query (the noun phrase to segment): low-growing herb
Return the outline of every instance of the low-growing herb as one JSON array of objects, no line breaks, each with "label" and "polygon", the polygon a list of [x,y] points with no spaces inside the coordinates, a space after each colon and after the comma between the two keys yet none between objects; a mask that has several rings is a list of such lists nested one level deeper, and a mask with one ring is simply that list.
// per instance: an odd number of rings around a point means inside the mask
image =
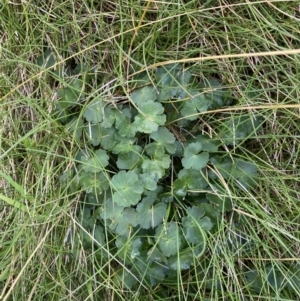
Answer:
[{"label": "low-growing herb", "polygon": [[130,289],[140,278],[153,286],[171,275],[173,271],[189,269],[207,250],[207,240],[217,229],[219,223],[232,209],[234,203],[225,189],[239,189],[242,193],[255,187],[258,179],[258,169],[254,164],[224,151],[242,139],[248,139],[258,131],[263,121],[260,117],[246,116],[225,121],[222,129],[213,137],[201,133],[199,123],[199,114],[231,104],[230,93],[217,79],[198,83],[189,71],[183,69],[181,65],[173,64],[156,69],[156,87],[143,76],[141,87],[133,90],[126,104],[110,104],[99,96],[88,102],[77,112],[79,121],[75,122],[71,110],[80,100],[80,82],[70,82],[69,86],[58,90],[58,100],[56,104],[55,114],[61,115],[61,121],[65,124],[73,123],[67,129],[74,132],[74,138],[85,147],[78,150],[72,171],[68,170],[61,177],[62,184],[74,194],[83,193],[80,217],[82,227],[90,234],[83,234],[81,238],[85,242],[84,246],[98,249],[112,247],[106,252],[111,252],[122,262],[126,269],[120,268],[114,278]]}]

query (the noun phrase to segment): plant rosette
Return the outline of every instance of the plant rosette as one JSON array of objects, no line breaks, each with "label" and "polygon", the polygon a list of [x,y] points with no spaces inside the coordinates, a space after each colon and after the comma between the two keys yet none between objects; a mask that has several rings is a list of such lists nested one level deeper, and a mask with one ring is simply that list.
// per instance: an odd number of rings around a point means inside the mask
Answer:
[{"label": "plant rosette", "polygon": [[[224,89],[216,78],[199,84],[188,70],[177,64],[172,64],[156,69],[156,87],[151,83],[146,74],[140,75],[141,85],[132,92],[127,104],[111,105],[99,96],[90,101],[75,117],[72,113],[68,119],[68,111],[79,101],[76,87],[61,88],[55,114],[63,110],[63,123],[79,142],[83,141],[85,146],[74,156],[76,165],[61,176],[61,184],[73,194],[80,192],[82,196],[82,206],[78,218],[81,225],[89,235],[82,235],[86,247],[100,249],[108,246],[127,268],[116,274],[116,281],[124,280],[122,284],[130,288],[140,279],[154,285],[173,275],[173,271],[189,269],[206,252],[208,237],[216,231],[220,220],[232,209],[233,204],[226,191],[224,185],[242,191],[252,189],[256,185],[258,178],[258,170],[255,164],[237,157],[229,156],[224,150],[224,145],[232,146],[252,137],[262,124],[260,117],[246,116],[227,121],[214,138],[199,133],[199,113],[227,106],[232,102],[229,89]],[[101,256],[108,255],[101,251]]]}]

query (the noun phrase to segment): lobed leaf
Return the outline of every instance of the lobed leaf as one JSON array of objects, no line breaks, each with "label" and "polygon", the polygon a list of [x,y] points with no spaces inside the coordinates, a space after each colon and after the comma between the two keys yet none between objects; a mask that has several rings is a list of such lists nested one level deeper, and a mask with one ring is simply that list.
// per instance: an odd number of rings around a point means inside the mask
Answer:
[{"label": "lobed leaf", "polygon": [[188,93],[191,96],[184,100],[183,106],[180,112],[187,120],[196,120],[198,117],[198,112],[204,112],[208,110],[209,105],[209,101],[205,96],[205,95],[200,93],[199,91],[193,90],[189,90]]},{"label": "lobed leaf", "polygon": [[163,281],[168,272],[168,270],[164,265],[154,262],[150,265],[147,260],[147,256],[140,256],[142,257],[138,257],[133,268],[132,269],[132,273],[133,271],[134,275],[138,275],[141,280],[142,278],[144,283],[148,282],[149,284],[147,285],[153,286]]},{"label": "lobed leaf", "polygon": [[131,93],[130,98],[135,104],[139,107],[143,105],[143,103],[150,102],[154,102],[157,98],[157,93],[155,89],[152,85],[148,85],[150,86],[145,86],[141,88],[135,90]]},{"label": "lobed leaf", "polygon": [[184,168],[189,169],[193,169],[200,170],[206,166],[209,160],[209,153],[205,152],[199,153],[202,149],[202,147],[201,143],[197,142],[195,143],[191,143],[184,151],[184,156],[182,160],[182,164]]},{"label": "lobed leaf", "polygon": [[107,129],[112,128],[116,120],[119,120],[119,116],[123,114],[117,109],[108,105],[107,104],[104,108],[104,112],[102,118],[101,127]]},{"label": "lobed leaf", "polygon": [[109,189],[109,182],[107,176],[107,175],[102,172],[93,173],[89,172],[80,172],[79,175],[79,182],[83,190],[88,193],[100,194],[104,191]]},{"label": "lobed leaf", "polygon": [[226,179],[227,179],[230,177],[230,173],[233,168],[233,163],[231,159],[227,157],[223,158],[221,156],[215,155],[210,158],[211,163],[212,163],[217,170],[217,172],[211,170],[209,173],[209,176],[214,179],[216,179],[220,176],[217,174],[219,174]]},{"label": "lobed leaf", "polygon": [[230,92],[228,89],[223,89],[222,84],[219,80],[214,78],[210,78],[200,83],[200,87],[203,91],[206,99],[208,100],[209,104],[209,109],[216,109],[221,108],[225,106],[227,106],[231,103]]},{"label": "lobed leaf", "polygon": [[179,254],[171,256],[168,260],[169,266],[172,270],[186,270],[190,268],[190,267],[194,265],[194,254],[192,250],[190,250],[188,251],[180,252]]},{"label": "lobed leaf", "polygon": [[[204,177],[200,171],[193,169],[188,169],[190,170],[184,169],[183,169],[179,172],[178,177],[178,179],[182,180],[187,189],[195,192],[198,191],[200,192],[202,190],[208,187],[208,182],[206,178],[204,178]],[[177,181],[176,179],[175,183]]]},{"label": "lobed leaf", "polygon": [[46,69],[50,69],[52,67],[57,63],[57,59],[54,52],[53,52],[49,49],[47,49],[44,53],[39,56],[37,60],[37,65],[41,67]]},{"label": "lobed leaf", "polygon": [[132,152],[132,151],[135,152],[141,153],[142,147],[134,144],[136,142],[137,138],[134,137],[130,138],[126,138],[116,135],[116,142],[113,148],[112,149],[112,153],[115,154],[125,153]]},{"label": "lobed leaf", "polygon": [[120,153],[118,156],[117,162],[116,163],[118,168],[121,169],[126,169],[130,170],[134,168],[141,159],[141,155],[140,155],[139,151],[141,151],[139,146],[134,146],[137,148],[133,148],[139,150],[137,151],[132,151],[125,153]]},{"label": "lobed leaf", "polygon": [[159,196],[159,200],[165,203],[170,203],[174,201],[174,196],[171,192],[167,192],[165,193],[161,193]]},{"label": "lobed leaf", "polygon": [[167,211],[167,204],[163,203],[154,204],[155,200],[155,198],[151,197],[147,197],[143,198],[142,202],[138,204],[136,209],[137,213],[137,220],[141,228],[145,229],[154,228],[161,223],[162,223],[163,219],[164,218]]},{"label": "lobed leaf", "polygon": [[187,193],[187,186],[185,181],[181,179],[176,179],[173,183],[173,194],[178,197],[185,197]]},{"label": "lobed leaf", "polygon": [[[221,175],[226,179],[228,179],[236,183],[240,188],[245,189],[253,188],[257,184],[258,174],[258,169],[256,165],[250,162],[245,161],[240,159],[236,159],[233,163],[228,157],[222,158],[219,156],[214,156],[210,159],[212,163]],[[210,177],[217,178],[218,176],[216,172],[210,172]]]},{"label": "lobed leaf", "polygon": [[146,145],[146,150],[148,155],[153,155],[156,149],[162,148],[164,150],[171,154],[174,154],[176,150],[175,139],[175,137],[167,128],[163,127],[159,127],[157,131],[150,134],[149,137],[153,140],[157,142],[153,143],[150,143]]},{"label": "lobed leaf", "polygon": [[184,233],[186,238],[189,243],[198,245],[203,242],[204,242],[206,238],[205,239],[204,231],[202,230],[210,231],[213,226],[212,222],[211,221],[208,217],[204,217],[205,212],[200,207],[194,206],[192,207],[188,207],[187,210],[188,215],[182,218],[182,224]]},{"label": "lobed leaf", "polygon": [[163,154],[159,156],[157,155],[152,158],[153,159],[146,158],[144,159],[142,164],[141,166],[144,174],[148,174],[152,177],[151,178],[157,181],[162,178],[165,174],[165,170],[169,168],[171,161],[170,156],[166,154]]},{"label": "lobed leaf", "polygon": [[178,64],[170,64],[168,65],[159,67],[156,72],[157,84],[159,88],[159,92],[157,100],[160,101],[165,101],[171,99],[183,99],[186,95],[187,86],[189,85],[192,76],[190,72],[186,70],[182,70],[182,67]]},{"label": "lobed leaf", "polygon": [[94,225],[91,230],[88,231],[88,233],[85,231],[81,231],[80,234],[80,238],[85,248],[98,248],[101,246],[105,245],[105,238],[104,234],[103,229],[100,225]]},{"label": "lobed leaf", "polygon": [[110,128],[105,128],[103,127],[99,124],[92,124],[88,123],[85,129],[86,136],[88,140],[93,146],[97,146],[100,144],[104,149],[109,150],[111,149],[115,146],[116,142],[115,135],[115,129],[114,127]]},{"label": "lobed leaf", "polygon": [[143,183],[144,188],[148,190],[152,191],[156,190],[157,186],[157,182],[156,178],[152,175],[145,173],[141,174],[139,174],[139,178]]},{"label": "lobed leaf", "polygon": [[100,215],[101,218],[108,221],[109,230],[110,229],[112,230],[116,233],[121,235],[126,236],[132,231],[132,228],[137,226],[138,224],[136,216],[136,211],[132,208],[127,208],[118,205],[113,202],[110,198],[105,204]]},{"label": "lobed leaf", "polygon": [[140,73],[139,73],[133,76],[133,80],[132,81],[134,84],[135,89],[134,91],[138,88],[151,84],[151,78],[149,72],[145,71]]},{"label": "lobed leaf", "polygon": [[129,238],[128,237],[118,236],[115,243],[118,249],[118,257],[124,261],[131,260],[131,261],[137,258],[140,258],[141,253],[141,249],[143,245],[144,242],[140,237],[127,239]]},{"label": "lobed leaf", "polygon": [[83,120],[84,119],[75,117],[73,118],[65,125],[67,131],[72,132],[73,132],[73,136],[75,140],[80,141],[80,140],[82,137],[83,131],[85,126],[84,125]]},{"label": "lobed leaf", "polygon": [[121,171],[112,177],[111,181],[112,187],[115,192],[113,194],[113,201],[117,203],[120,206],[128,207],[132,205],[136,205],[140,201],[142,193],[143,193],[144,189],[142,181],[140,181],[135,173],[131,171],[125,172],[126,171]]},{"label": "lobed leaf", "polygon": [[73,193],[78,191],[80,187],[79,186],[79,179],[78,174],[75,174],[75,169],[73,168],[69,169],[68,169],[60,176],[59,180],[62,187],[67,189]]},{"label": "lobed leaf", "polygon": [[219,220],[220,220],[220,212],[217,210],[215,208],[212,204],[208,203],[201,203],[199,206],[201,209],[205,211],[205,216],[209,217],[211,221],[214,225],[217,225]]},{"label": "lobed leaf", "polygon": [[89,122],[94,124],[99,123],[103,120],[105,103],[103,99],[100,97],[96,97],[98,98],[94,98],[92,102],[87,105],[83,114],[84,118]]},{"label": "lobed leaf", "polygon": [[166,121],[166,115],[163,114],[164,110],[163,106],[159,103],[156,103],[152,101],[148,101],[150,102],[143,103],[139,106],[140,112],[137,116],[135,116],[134,124],[138,131],[142,133],[147,133],[149,134],[154,132],[158,130],[159,125],[164,125]]},{"label": "lobed leaf", "polygon": [[154,262],[167,263],[168,263],[168,261],[166,257],[163,253],[158,250],[158,248],[154,247],[153,248],[149,250],[147,254],[148,256],[148,260],[150,264]]},{"label": "lobed leaf", "polygon": [[241,187],[247,189],[252,188],[257,185],[258,173],[258,169],[256,165],[251,162],[249,162],[242,160],[237,160],[235,165],[235,169],[231,170],[234,178],[238,183]]},{"label": "lobed leaf", "polygon": [[220,141],[209,137],[204,135],[197,135],[196,137],[196,141],[200,143],[201,143],[202,148],[201,149],[202,151],[206,151],[211,153],[212,152],[217,152],[219,147],[221,144],[221,142]]},{"label": "lobed leaf", "polygon": [[128,237],[132,232],[133,228],[137,226],[138,225],[137,216],[135,209],[131,208],[125,208],[123,212],[122,213],[121,218],[118,218],[118,224],[116,228],[115,227],[115,232],[120,235],[122,235]]},{"label": "lobed leaf", "polygon": [[159,248],[164,255],[168,257],[172,255],[176,255],[179,252],[183,245],[181,231],[178,225],[174,222],[159,225],[156,229],[156,233],[155,237],[158,244]]},{"label": "lobed leaf", "polygon": [[122,137],[126,137],[130,138],[134,137],[137,131],[137,129],[133,123],[131,121],[132,114],[128,108],[124,108],[116,120],[116,124],[115,124],[117,131],[118,129],[118,134]]},{"label": "lobed leaf", "polygon": [[81,159],[82,164],[83,166],[83,170],[87,171],[88,172],[98,172],[103,170],[109,163],[109,157],[106,152],[105,150],[98,150],[90,157],[86,157],[82,156]]}]

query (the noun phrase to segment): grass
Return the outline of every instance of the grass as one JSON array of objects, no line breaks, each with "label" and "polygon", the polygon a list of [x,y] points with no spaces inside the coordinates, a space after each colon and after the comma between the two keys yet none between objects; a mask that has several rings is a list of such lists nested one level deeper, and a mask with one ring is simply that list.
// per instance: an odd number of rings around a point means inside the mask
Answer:
[{"label": "grass", "polygon": [[[297,272],[300,257],[299,152],[300,16],[299,1],[205,1],[139,1],[131,0],[119,1],[88,1],[56,0],[49,2],[16,0],[0,4],[0,114],[1,118],[0,137],[0,300],[9,300],[275,300],[299,300],[300,282],[295,283],[289,274],[294,267]],[[49,47],[58,58],[57,67],[84,63],[97,70],[97,76],[92,82],[85,97],[87,102],[100,92],[108,101],[125,95],[133,88],[132,75],[170,61],[180,61],[200,78],[215,76],[231,89],[236,99],[234,107],[224,110],[222,118],[246,111],[252,113],[258,111],[265,117],[267,123],[254,141],[244,143],[237,151],[239,155],[259,165],[261,177],[260,185],[256,190],[242,194],[236,190],[229,192],[235,204],[235,217],[241,225],[238,229],[231,219],[223,221],[217,234],[208,239],[209,250],[202,261],[195,259],[195,268],[177,275],[177,281],[150,287],[141,282],[138,289],[127,290],[114,279],[120,263],[108,252],[107,257],[85,252],[83,246],[78,245],[75,260],[71,255],[70,247],[65,242],[70,229],[79,227],[76,218],[79,196],[66,194],[59,186],[59,177],[72,161],[78,145],[71,135],[50,114],[54,106],[54,92],[64,81],[54,82],[50,75],[51,71],[37,66],[37,58]],[[212,133],[221,125],[222,120],[211,122],[214,112],[207,112],[199,117],[209,124]],[[231,246],[237,244],[240,237],[250,243],[251,247],[232,250]],[[290,288],[281,286],[285,276]],[[251,287],[249,277],[255,282]],[[255,97],[248,96],[255,92]]]}]

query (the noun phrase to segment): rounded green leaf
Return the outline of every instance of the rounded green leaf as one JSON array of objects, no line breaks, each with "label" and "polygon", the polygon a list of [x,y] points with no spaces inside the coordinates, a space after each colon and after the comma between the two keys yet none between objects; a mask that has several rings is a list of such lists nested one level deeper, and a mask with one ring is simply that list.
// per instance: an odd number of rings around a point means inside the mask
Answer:
[{"label": "rounded green leaf", "polygon": [[221,143],[220,141],[209,137],[210,136],[201,135],[197,135],[196,137],[196,141],[200,143],[201,143],[202,147],[202,151],[212,152],[216,152],[218,151],[218,147],[222,144]]},{"label": "rounded green leaf", "polygon": [[137,106],[141,106],[144,103],[150,101],[155,101],[157,98],[157,93],[155,89],[151,84],[150,86],[146,86],[135,90],[131,93],[130,98]]},{"label": "rounded green leaf", "polygon": [[114,191],[113,196],[113,201],[117,203],[120,206],[128,207],[132,205],[136,205],[140,201],[142,193],[143,193],[144,189],[142,181],[140,181],[135,173],[131,171],[126,172],[122,171],[112,177],[111,184]]},{"label": "rounded green leaf", "polygon": [[159,195],[159,200],[160,200],[165,203],[170,203],[174,201],[174,195],[172,193],[168,192],[164,193],[163,193]]},{"label": "rounded green leaf", "polygon": [[188,207],[187,209],[187,213],[188,215],[182,218],[182,224],[185,236],[188,242],[194,244],[198,245],[205,241],[205,235],[204,230],[208,231],[214,226],[208,217],[204,217],[205,212],[200,207],[194,206],[192,207]]},{"label": "rounded green leaf", "polygon": [[214,78],[209,78],[211,79],[206,79],[205,81],[200,83],[200,87],[205,91],[205,94],[204,94],[206,98],[209,102],[209,107],[210,109],[214,109],[221,108],[221,107],[229,105],[231,101],[229,97],[227,97],[231,94],[223,88],[220,81],[219,80]]},{"label": "rounded green leaf", "polygon": [[172,270],[186,270],[190,268],[190,267],[194,265],[194,255],[193,251],[189,250],[184,250],[182,253],[181,251],[178,257],[178,254],[176,255],[171,256],[168,261],[169,265]]},{"label": "rounded green leaf", "polygon": [[156,190],[157,186],[157,181],[154,177],[149,174],[145,173],[147,174],[139,174],[139,178],[143,183],[145,189],[152,191]]},{"label": "rounded green leaf", "polygon": [[193,156],[191,155],[198,154],[201,150],[202,152],[202,144],[198,142],[194,142],[196,143],[191,143],[185,148],[184,152],[184,156],[188,157],[189,156]]},{"label": "rounded green leaf", "polygon": [[116,238],[116,242],[115,243],[118,249],[118,257],[125,261],[127,258],[132,260],[133,259],[137,257],[140,257],[140,250],[142,246],[144,241],[140,238],[136,238],[128,239],[128,237],[120,237],[120,236]]},{"label": "rounded green leaf", "polygon": [[188,190],[195,192],[199,191],[200,192],[208,186],[208,182],[206,178],[202,175],[199,170],[191,169],[183,169],[179,172],[178,177],[178,178],[175,182],[179,179],[183,181]]},{"label": "rounded green leaf", "polygon": [[175,196],[180,197],[185,197],[187,193],[187,186],[185,181],[181,179],[178,179],[174,181],[173,186],[173,192]]},{"label": "rounded green leaf", "polygon": [[102,247],[105,243],[105,237],[103,229],[100,225],[95,225],[95,226],[92,231],[92,236],[93,234],[94,241],[96,244],[96,246],[102,245]]},{"label": "rounded green leaf", "polygon": [[264,121],[261,115],[255,114],[257,115],[247,114],[241,114],[235,115],[230,117],[229,119],[222,122],[222,126],[219,131],[218,135],[225,144],[230,145],[235,145],[240,143],[247,138],[251,138],[256,135],[257,132],[261,127]]},{"label": "rounded green leaf", "polygon": [[100,143],[103,149],[109,149],[113,148],[116,143],[115,134],[115,128],[113,127],[109,128],[105,128],[103,127],[99,124],[94,124],[88,123],[85,129],[86,135],[86,136],[89,141],[93,146],[98,146]]},{"label": "rounded green leaf", "polygon": [[93,173],[89,172],[80,172],[78,176],[79,178],[79,182],[83,190],[88,193],[101,194],[101,193],[109,188],[109,182],[107,176],[102,172]]},{"label": "rounded green leaf", "polygon": [[87,106],[83,114],[83,115],[88,122],[93,123],[98,123],[102,121],[103,120],[104,108],[105,104],[102,98],[98,97],[99,98],[96,98],[89,104]]},{"label": "rounded green leaf", "polygon": [[155,143],[151,143],[146,145],[147,149],[152,148],[151,154],[147,151],[148,154],[151,155],[153,154],[156,148],[160,148],[161,147],[165,149],[168,153],[173,154],[175,153],[176,149],[175,141],[175,137],[167,128],[163,127],[159,127],[157,131],[150,134],[150,138],[157,142]]},{"label": "rounded green leaf", "polygon": [[88,140],[93,146],[97,146],[100,144],[101,138],[101,129],[99,124],[91,124],[89,123],[86,127],[85,131],[86,135],[86,136]]},{"label": "rounded green leaf", "polygon": [[231,173],[234,167],[232,166],[234,165],[231,159],[227,157],[223,158],[219,156],[215,155],[210,158],[211,163],[212,163],[217,170],[217,172],[211,171],[209,175],[210,175],[211,178],[216,179],[219,177],[217,173],[219,173],[220,174],[226,179],[230,178]]},{"label": "rounded green leaf", "polygon": [[152,80],[149,73],[150,72],[144,71],[143,72],[133,75],[132,79],[132,83],[134,83],[134,86],[136,89],[147,85],[151,84]]},{"label": "rounded green leaf", "polygon": [[133,169],[140,159],[140,154],[135,152],[129,152],[127,153],[122,153],[118,155],[118,159],[116,163],[118,168],[121,169],[129,169],[127,170]]},{"label": "rounded green leaf", "polygon": [[204,94],[199,92],[200,91],[192,90],[188,90],[188,95],[191,95],[191,97],[184,101],[183,107],[180,111],[181,114],[189,120],[196,120],[198,117],[197,113],[200,112],[204,112],[208,110],[209,105],[209,101]]},{"label": "rounded green leaf", "polygon": [[154,228],[162,222],[167,210],[167,205],[164,203],[159,203],[154,205],[155,198],[149,197],[147,197],[143,199],[141,203],[139,203],[136,209],[137,213],[137,220],[141,227],[141,228],[145,229]]},{"label": "rounded green leaf", "polygon": [[82,136],[83,130],[85,126],[84,125],[83,120],[82,118],[74,117],[72,120],[65,125],[66,130],[70,132],[73,132],[73,136],[75,140],[80,141],[80,140]]},{"label": "rounded green leaf", "polygon": [[90,158],[84,157],[82,157],[83,167],[84,170],[88,172],[98,172],[104,169],[109,163],[109,157],[106,152],[105,150],[97,150]]},{"label": "rounded green leaf", "polygon": [[258,169],[256,165],[251,162],[249,162],[242,160],[237,160],[235,166],[235,168],[232,172],[235,179],[239,184],[242,188],[246,188],[247,189],[255,186],[257,182],[258,176]]},{"label": "rounded green leaf", "polygon": [[140,110],[140,113],[136,116],[135,117],[134,124],[138,131],[142,133],[151,133],[157,131],[157,130],[160,125],[164,125],[166,121],[166,116],[163,114],[164,110],[163,106],[159,103],[156,103],[152,101],[148,101],[150,102],[143,103],[139,106]]},{"label": "rounded green leaf", "polygon": [[104,108],[103,117],[103,121],[102,119],[101,125],[102,127],[107,129],[112,128],[112,127],[116,120],[118,120],[119,115],[121,115],[121,114],[118,109],[108,106],[107,104]]},{"label": "rounded green leaf", "polygon": [[116,129],[118,130],[118,134],[122,137],[134,137],[137,131],[136,127],[135,126],[131,121],[132,121],[131,116],[132,118],[132,115],[129,109],[130,108],[124,108],[118,115],[116,121]]},{"label": "rounded green leaf", "polygon": [[190,82],[192,76],[190,72],[186,70],[182,70],[182,66],[178,64],[171,64],[159,67],[156,72],[157,82],[157,86],[159,89],[159,93],[157,99],[159,101],[165,101],[171,99],[182,99],[186,97],[187,92],[187,88]]},{"label": "rounded green leaf", "polygon": [[63,108],[69,108],[75,105],[77,102],[79,96],[77,92],[73,89],[69,87],[65,87],[67,88],[60,88],[57,92],[58,97],[60,98],[59,103]]},{"label": "rounded green leaf", "polygon": [[148,251],[147,256],[148,254],[148,259],[150,264],[154,262],[156,262],[167,263],[168,261],[166,257],[158,250],[159,249],[155,247]]},{"label": "rounded green leaf", "polygon": [[141,146],[135,145],[133,144],[136,142],[136,138],[126,138],[116,135],[116,143],[112,150],[113,155],[114,154],[127,153],[132,151],[136,152],[141,153],[142,149]]},{"label": "rounded green leaf", "polygon": [[143,279],[143,283],[149,283],[150,286],[153,286],[163,281],[163,280],[168,273],[168,271],[164,264],[154,262],[150,265],[149,263],[146,256],[139,256],[132,269],[133,273],[139,277],[141,279]]},{"label": "rounded green leaf", "polygon": [[100,217],[104,220],[105,220],[108,225],[109,229],[110,229],[116,233],[121,235],[123,236],[127,236],[131,231],[132,233],[132,228],[137,226],[138,224],[136,216],[136,211],[132,208],[125,208],[116,204],[110,199],[109,199],[101,209],[101,212]]},{"label": "rounded green leaf", "polygon": [[193,99],[189,99],[185,101],[183,107],[180,111],[180,112],[187,120],[191,120],[192,121],[197,119],[198,117],[198,111],[194,100]]},{"label": "rounded green leaf", "polygon": [[168,257],[172,255],[176,255],[180,250],[181,249],[183,244],[182,241],[182,236],[180,227],[174,222],[169,222],[171,223],[162,224],[157,227],[156,232],[156,241],[158,241],[158,244],[159,248],[164,255]]},{"label": "rounded green leaf", "polygon": [[[180,65],[176,63],[172,63],[164,66],[159,67],[156,71],[156,78],[159,86],[164,87],[171,87],[175,85],[174,83],[176,83],[176,79],[177,75],[181,72],[181,67]],[[177,83],[176,86],[178,85]]]},{"label": "rounded green leaf", "polygon": [[117,219],[118,223],[117,227],[115,228],[115,232],[118,234],[125,236],[128,236],[132,231],[132,229],[138,225],[137,216],[137,215],[136,211],[132,208],[125,208],[121,216]]},{"label": "rounded green leaf", "polygon": [[199,153],[202,149],[202,147],[201,143],[197,142],[195,143],[191,143],[184,151],[184,156],[182,160],[182,164],[184,168],[189,169],[193,169],[200,170],[206,166],[209,160],[209,153],[205,152]]},{"label": "rounded green leaf", "polygon": [[170,156],[166,154],[160,154],[160,156],[155,156],[151,159],[145,158],[143,161],[142,165],[143,173],[148,174],[156,181],[163,177],[165,174],[165,170],[169,168],[171,161]]}]

